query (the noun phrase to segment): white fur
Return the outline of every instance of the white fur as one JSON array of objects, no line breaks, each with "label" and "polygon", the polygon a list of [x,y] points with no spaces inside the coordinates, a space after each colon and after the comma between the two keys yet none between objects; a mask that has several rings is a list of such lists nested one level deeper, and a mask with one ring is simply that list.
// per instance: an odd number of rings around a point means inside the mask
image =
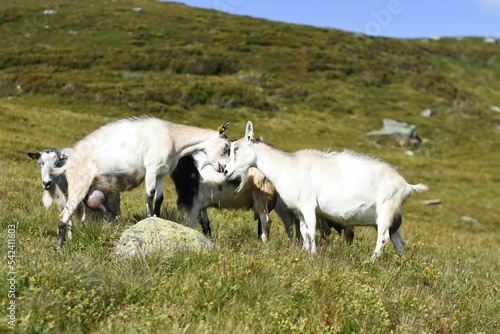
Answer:
[{"label": "white fur", "polygon": [[317,214],[347,226],[362,225],[376,225],[378,230],[378,237],[372,260],[379,256],[382,248],[390,238],[400,254],[404,253],[404,243],[398,231],[389,236],[389,229],[395,216],[401,213],[401,207],[412,192],[424,191],[428,189],[424,184],[409,185],[397,171],[386,163],[376,159],[348,151],[340,153],[328,153],[311,150],[303,150],[291,154],[285,153],[253,140],[253,125],[248,121],[245,137],[231,145],[229,162],[225,168],[225,174],[230,177],[245,175],[249,167],[256,167],[274,184],[285,204],[299,213],[300,228],[306,250],[313,253],[316,251],[315,236]]},{"label": "white fur", "polygon": [[[164,177],[175,168],[180,157],[198,151],[202,151],[211,146],[218,147],[213,156],[208,156],[206,161],[216,169],[219,169],[219,160],[223,152],[228,146],[227,140],[216,131],[175,124],[155,118],[132,118],[112,122],[91,133],[76,144],[70,157],[64,167],[52,170],[54,175],[65,173],[68,183],[68,199],[67,204],[60,216],[58,240],[58,247],[64,242],[64,233],[66,225],[76,208],[84,199],[90,189],[97,189],[106,194],[117,193],[134,188],[144,180],[147,198],[147,216],[159,215],[160,207],[163,200],[163,185]],[[155,199],[155,209],[153,213],[153,199]]]}]

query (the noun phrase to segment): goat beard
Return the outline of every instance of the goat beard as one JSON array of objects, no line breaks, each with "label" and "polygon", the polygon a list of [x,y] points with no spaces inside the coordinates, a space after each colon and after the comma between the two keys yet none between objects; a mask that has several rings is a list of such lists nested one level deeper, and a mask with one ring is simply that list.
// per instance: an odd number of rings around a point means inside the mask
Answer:
[{"label": "goat beard", "polygon": [[53,200],[54,188],[56,187],[52,187],[47,190],[44,190],[42,200],[45,209],[48,209],[52,204]]}]

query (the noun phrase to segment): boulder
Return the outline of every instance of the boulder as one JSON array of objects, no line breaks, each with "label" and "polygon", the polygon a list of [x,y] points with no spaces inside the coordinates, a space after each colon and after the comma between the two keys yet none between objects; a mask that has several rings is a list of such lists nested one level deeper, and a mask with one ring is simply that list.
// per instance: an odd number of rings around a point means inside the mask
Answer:
[{"label": "boulder", "polygon": [[406,141],[413,145],[419,144],[421,141],[420,137],[417,135],[416,126],[414,125],[390,119],[383,119],[383,126],[380,130],[372,131],[368,133],[369,136],[380,135],[389,135],[397,138],[401,140]]},{"label": "boulder", "polygon": [[126,256],[147,255],[153,252],[159,252],[170,256],[180,252],[194,252],[202,250],[206,250],[210,251],[215,249],[215,245],[198,231],[183,225],[170,221],[155,217],[149,217],[139,222],[123,232],[118,243],[114,249],[115,254]]}]

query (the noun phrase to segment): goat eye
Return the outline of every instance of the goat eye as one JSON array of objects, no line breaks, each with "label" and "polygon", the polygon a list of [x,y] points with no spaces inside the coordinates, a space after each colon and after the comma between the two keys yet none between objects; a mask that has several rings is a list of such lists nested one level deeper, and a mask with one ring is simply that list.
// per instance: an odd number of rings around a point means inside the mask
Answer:
[{"label": "goat eye", "polygon": [[234,152],[237,152],[239,149],[239,147],[236,147],[234,150]]}]

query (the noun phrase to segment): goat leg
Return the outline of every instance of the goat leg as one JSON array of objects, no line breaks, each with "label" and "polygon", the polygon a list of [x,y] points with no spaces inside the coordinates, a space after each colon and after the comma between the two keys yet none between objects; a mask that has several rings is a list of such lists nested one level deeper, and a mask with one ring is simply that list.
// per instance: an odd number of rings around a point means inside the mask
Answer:
[{"label": "goat leg", "polygon": [[156,195],[154,211],[154,216],[159,217],[160,217],[161,205],[163,201],[164,197],[162,193],[160,193],[157,197]]},{"label": "goat leg", "polygon": [[202,228],[202,230],[203,234],[207,236],[211,236],[211,232],[210,223],[208,215],[206,208],[201,210],[200,210],[198,218],[198,220]]},{"label": "goat leg", "polygon": [[154,216],[153,207],[153,201],[155,193],[155,189],[154,189],[150,191],[150,192],[147,196],[147,200],[146,213],[148,217],[150,217]]},{"label": "goat leg", "polygon": [[67,225],[67,224],[62,221],[59,222],[58,231],[58,236],[57,240],[56,247],[59,248],[64,244],[65,240],[65,236]]}]

